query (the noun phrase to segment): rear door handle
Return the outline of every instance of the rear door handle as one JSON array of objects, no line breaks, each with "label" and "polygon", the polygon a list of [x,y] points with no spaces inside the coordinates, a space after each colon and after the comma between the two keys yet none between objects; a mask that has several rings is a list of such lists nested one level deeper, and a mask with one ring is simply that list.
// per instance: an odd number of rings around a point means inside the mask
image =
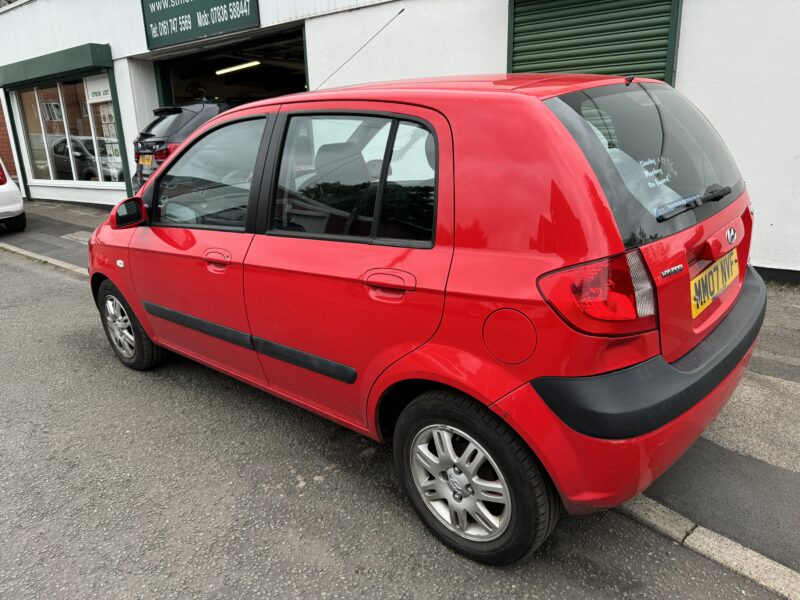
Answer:
[{"label": "rear door handle", "polygon": [[365,285],[372,288],[385,289],[404,291],[412,291],[416,290],[416,279],[413,274],[397,269],[386,268],[388,269],[370,269],[363,275],[362,280]]}]

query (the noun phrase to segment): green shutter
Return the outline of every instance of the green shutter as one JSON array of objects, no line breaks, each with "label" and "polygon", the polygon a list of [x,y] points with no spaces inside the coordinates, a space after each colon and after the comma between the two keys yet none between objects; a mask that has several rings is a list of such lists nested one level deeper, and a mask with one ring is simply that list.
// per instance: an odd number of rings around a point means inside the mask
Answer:
[{"label": "green shutter", "polygon": [[510,72],[577,72],[645,76],[672,82],[680,7],[680,0],[511,0],[510,15]]}]

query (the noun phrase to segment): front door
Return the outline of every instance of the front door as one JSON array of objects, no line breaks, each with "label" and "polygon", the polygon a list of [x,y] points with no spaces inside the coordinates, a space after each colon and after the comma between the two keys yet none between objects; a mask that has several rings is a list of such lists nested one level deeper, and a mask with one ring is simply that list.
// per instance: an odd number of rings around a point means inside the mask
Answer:
[{"label": "front door", "polygon": [[417,107],[365,102],[324,102],[292,105],[282,108],[273,138],[281,144],[273,153],[278,166],[272,185],[262,185],[262,198],[269,195],[269,209],[245,259],[245,298],[255,346],[274,391],[326,415],[357,426],[366,424],[366,399],[372,384],[384,368],[426,342],[435,333],[443,312],[445,286],[453,249],[452,139],[446,120],[438,113]]},{"label": "front door", "polygon": [[253,238],[252,224],[257,191],[251,185],[255,172],[260,175],[258,164],[267,118],[261,115],[227,123],[211,129],[193,142],[172,161],[154,184],[151,226],[137,228],[130,245],[129,259],[134,283],[160,344],[256,384],[267,383],[252,345],[243,296],[243,261]]}]

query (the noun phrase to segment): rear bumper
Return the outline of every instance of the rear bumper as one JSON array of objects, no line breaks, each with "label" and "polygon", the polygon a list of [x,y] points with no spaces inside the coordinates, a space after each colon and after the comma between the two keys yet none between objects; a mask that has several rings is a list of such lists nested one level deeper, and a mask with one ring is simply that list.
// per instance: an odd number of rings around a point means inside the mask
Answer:
[{"label": "rear bumper", "polygon": [[0,220],[12,218],[21,214],[24,212],[23,198],[15,186],[11,185],[0,187]]},{"label": "rear bumper", "polygon": [[735,307],[704,341],[680,360],[670,364],[658,357],[627,369],[593,377],[539,379],[518,389],[490,407],[503,418],[527,441],[551,476],[569,513],[581,513],[620,504],[646,488],[681,456],[718,414],[737,386],[749,361],[757,334],[763,321],[766,302],[766,288],[757,273],[750,267]]},{"label": "rear bumper", "polygon": [[589,436],[607,439],[626,439],[654,431],[685,412],[704,398],[726,378],[745,355],[755,340],[763,322],[766,306],[766,289],[763,281],[753,268],[749,266],[744,284],[732,310],[700,344],[671,365],[661,355],[626,369],[589,377],[543,377],[530,382],[537,393],[556,415],[574,430]]}]

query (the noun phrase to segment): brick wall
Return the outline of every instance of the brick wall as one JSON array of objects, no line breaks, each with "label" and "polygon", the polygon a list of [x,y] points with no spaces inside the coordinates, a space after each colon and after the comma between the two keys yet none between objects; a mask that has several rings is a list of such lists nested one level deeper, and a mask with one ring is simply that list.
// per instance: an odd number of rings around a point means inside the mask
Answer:
[{"label": "brick wall", "polygon": [[0,108],[0,157],[5,165],[9,173],[13,176],[17,175],[12,151],[11,140],[7,130],[5,117]]}]

